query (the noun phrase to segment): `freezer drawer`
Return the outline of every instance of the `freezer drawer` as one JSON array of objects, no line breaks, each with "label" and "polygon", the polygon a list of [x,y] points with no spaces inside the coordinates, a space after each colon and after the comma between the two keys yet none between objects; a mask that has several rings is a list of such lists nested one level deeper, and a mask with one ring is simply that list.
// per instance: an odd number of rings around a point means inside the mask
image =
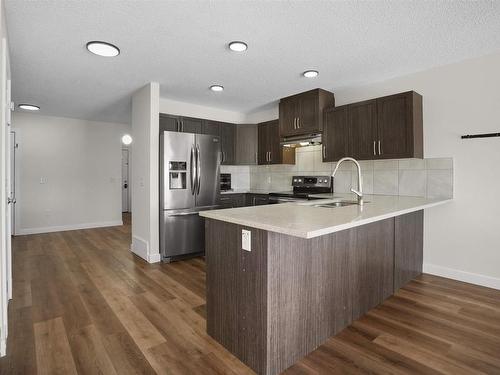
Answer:
[{"label": "freezer drawer", "polygon": [[169,258],[204,252],[204,219],[199,216],[199,212],[187,211],[180,212],[178,211],[162,211],[160,219],[160,247],[163,260],[170,260]]}]

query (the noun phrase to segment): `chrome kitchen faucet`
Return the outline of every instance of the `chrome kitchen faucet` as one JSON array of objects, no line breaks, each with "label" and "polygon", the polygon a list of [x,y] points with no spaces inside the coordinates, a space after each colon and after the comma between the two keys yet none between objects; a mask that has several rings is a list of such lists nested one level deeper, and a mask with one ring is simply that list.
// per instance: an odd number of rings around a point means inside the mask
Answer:
[{"label": "chrome kitchen faucet", "polygon": [[334,170],[332,174],[332,178],[334,177],[341,164],[345,161],[352,161],[357,166],[358,178],[358,190],[355,190],[355,189],[351,187],[350,191],[357,195],[357,201],[358,205],[362,206],[364,203],[362,189],[362,183],[361,168],[359,163],[354,158],[348,157],[344,157],[338,161]]}]

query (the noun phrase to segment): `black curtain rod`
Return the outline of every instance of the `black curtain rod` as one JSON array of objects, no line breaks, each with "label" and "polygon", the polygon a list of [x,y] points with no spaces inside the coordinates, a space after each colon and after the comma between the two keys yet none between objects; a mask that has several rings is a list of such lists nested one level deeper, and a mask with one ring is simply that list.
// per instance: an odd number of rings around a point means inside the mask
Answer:
[{"label": "black curtain rod", "polygon": [[466,135],[461,136],[462,139],[479,138],[499,137],[500,137],[500,133],[486,133],[484,134]]}]

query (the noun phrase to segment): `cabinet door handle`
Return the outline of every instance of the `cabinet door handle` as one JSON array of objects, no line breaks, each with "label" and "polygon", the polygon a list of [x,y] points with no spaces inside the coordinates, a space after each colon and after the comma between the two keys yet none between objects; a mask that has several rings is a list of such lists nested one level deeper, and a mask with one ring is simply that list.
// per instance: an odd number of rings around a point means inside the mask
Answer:
[{"label": "cabinet door handle", "polygon": [[184,123],[182,119],[181,122],[181,131],[184,132]]},{"label": "cabinet door handle", "polygon": [[301,126],[300,125],[300,117],[298,117],[297,120],[297,127],[299,130]]},{"label": "cabinet door handle", "polygon": [[327,146],[323,145],[323,159],[327,158],[326,157],[326,147]]},{"label": "cabinet door handle", "polygon": [[381,148],[381,142],[382,141],[378,140],[378,151],[379,155],[382,155]]},{"label": "cabinet door handle", "polygon": [[373,154],[376,155],[377,155],[376,152],[376,142],[374,139],[373,144]]},{"label": "cabinet door handle", "polygon": [[294,129],[297,129],[296,124],[296,118],[294,117],[293,121],[293,125]]},{"label": "cabinet door handle", "polygon": [[270,150],[269,155],[269,161],[271,164],[272,158],[272,153]]}]

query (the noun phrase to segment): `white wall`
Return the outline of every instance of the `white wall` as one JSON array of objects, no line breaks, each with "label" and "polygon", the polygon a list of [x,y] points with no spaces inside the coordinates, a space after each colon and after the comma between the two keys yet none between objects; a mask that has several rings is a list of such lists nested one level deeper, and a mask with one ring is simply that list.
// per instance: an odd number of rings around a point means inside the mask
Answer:
[{"label": "white wall", "polygon": [[131,177],[132,229],[132,239],[131,250],[148,262],[160,262],[159,243],[159,111],[159,83],[150,83],[139,90],[132,96],[132,132],[133,142],[131,146]]},{"label": "white wall", "polygon": [[16,156],[17,179],[16,233],[25,234],[121,224],[121,135],[130,132],[130,125],[96,122],[15,112],[13,116],[13,124],[19,146]]},{"label": "white wall", "polygon": [[238,112],[225,110],[178,101],[164,98],[159,98],[159,112],[168,114],[207,119],[224,122],[235,123],[244,123],[245,115]]},{"label": "white wall", "polygon": [[[486,56],[440,67],[364,86],[335,90],[336,105],[344,104],[410,90],[414,90],[423,95],[424,119],[424,154],[426,158],[452,157],[454,161],[454,202],[428,210],[425,214],[424,255],[424,271],[500,289],[500,200],[497,196],[500,189],[500,138],[463,140],[459,137],[464,134],[500,132],[500,53]],[[274,113],[268,110],[262,114],[253,114],[255,118],[274,117]]]}]

